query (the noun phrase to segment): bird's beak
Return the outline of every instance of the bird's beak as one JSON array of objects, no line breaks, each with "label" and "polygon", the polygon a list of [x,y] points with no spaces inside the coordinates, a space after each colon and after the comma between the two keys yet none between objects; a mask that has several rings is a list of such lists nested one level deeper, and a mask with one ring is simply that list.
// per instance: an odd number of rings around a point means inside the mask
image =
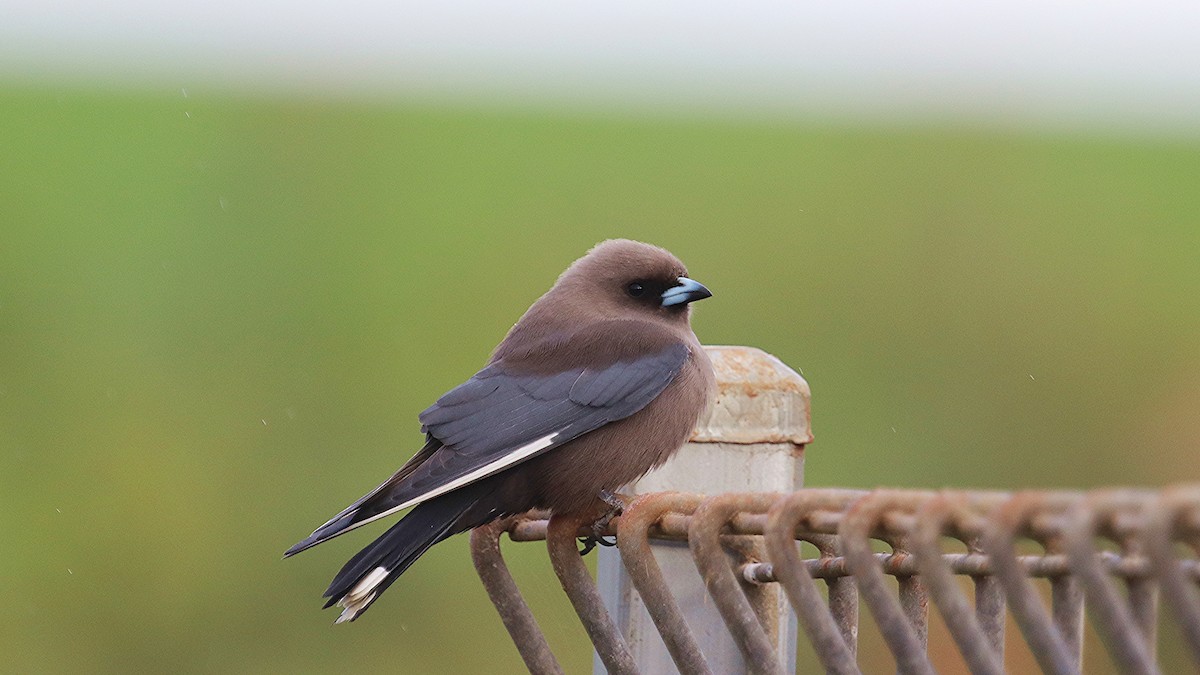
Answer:
[{"label": "bird's beak", "polygon": [[712,292],[702,284],[686,277],[678,277],[678,285],[667,289],[661,296],[661,305],[666,307],[685,304],[704,299],[712,296]]}]

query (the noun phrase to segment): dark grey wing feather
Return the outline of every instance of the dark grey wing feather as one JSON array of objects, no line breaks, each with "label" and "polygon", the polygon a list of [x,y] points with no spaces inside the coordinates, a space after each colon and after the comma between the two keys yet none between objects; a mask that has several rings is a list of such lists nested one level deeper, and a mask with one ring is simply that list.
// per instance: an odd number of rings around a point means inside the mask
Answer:
[{"label": "dark grey wing feather", "polygon": [[[492,365],[444,396],[420,415],[424,431],[443,442],[453,454],[492,459],[507,450],[522,445],[552,432],[561,432],[586,419],[602,419],[606,422],[627,417],[646,405],[674,379],[688,356],[688,347],[676,344],[656,353],[600,367],[579,368],[552,374],[521,374],[505,372],[500,366]],[[596,423],[585,430],[577,429],[574,437],[600,426]],[[449,440],[455,434],[467,434],[460,441]],[[464,396],[464,388],[477,395]],[[479,387],[481,381],[495,386]]]},{"label": "dark grey wing feather", "polygon": [[552,433],[552,443],[520,461],[542,453],[605,424],[635,414],[656,397],[675,378],[688,356],[688,346],[676,343],[656,353],[599,367],[579,368],[551,374],[522,374],[506,372],[500,365],[492,365],[440,399],[420,416],[424,431],[445,444],[395,491],[404,495],[403,500],[412,499],[505,458],[510,453]]},{"label": "dark grey wing feather", "polygon": [[457,487],[471,483],[540,454],[611,422],[630,416],[645,407],[673,381],[688,358],[688,347],[678,342],[654,353],[602,366],[582,367],[549,374],[525,374],[507,371],[502,364],[490,364],[466,382],[447,393],[419,416],[428,440],[426,446],[396,474],[287,552],[289,556],[344,532]]}]

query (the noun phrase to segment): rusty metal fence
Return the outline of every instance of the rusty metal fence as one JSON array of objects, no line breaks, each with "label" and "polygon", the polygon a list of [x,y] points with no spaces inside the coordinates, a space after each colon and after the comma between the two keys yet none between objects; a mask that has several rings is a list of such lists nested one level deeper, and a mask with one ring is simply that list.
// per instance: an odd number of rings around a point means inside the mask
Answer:
[{"label": "rusty metal fence", "polygon": [[747,347],[706,347],[717,375],[717,401],[675,458],[628,489],[634,496],[609,529],[619,546],[599,550],[597,585],[578,553],[576,535],[590,533],[589,523],[536,513],[500,521],[472,533],[472,553],[477,571],[531,673],[563,672],[500,556],[500,536],[519,542],[545,540],[555,573],[595,647],[597,673],[782,673],[794,671],[799,639],[804,638],[828,673],[858,673],[859,607],[867,608],[900,673],[933,673],[929,652],[929,604],[942,615],[951,641],[969,670],[979,673],[1004,673],[1006,624],[1011,620],[1042,671],[1058,674],[1083,672],[1085,614],[1120,672],[1159,673],[1156,648],[1160,617],[1177,626],[1197,670],[1200,662],[1200,486],[1152,490],[1022,492],[802,489],[805,451],[810,440],[810,391],[803,377],[769,354]]},{"label": "rusty metal fence", "polygon": [[[755,589],[777,583],[785,593],[810,644],[828,673],[855,673],[860,603],[869,609],[901,673],[934,673],[926,651],[929,603],[941,613],[955,645],[972,673],[1004,673],[1005,617],[1010,612],[1041,669],[1049,673],[1081,673],[1085,611],[1120,672],[1155,674],[1160,595],[1167,611],[1161,614],[1178,625],[1197,668],[1200,660],[1200,487],[1179,487],[1162,491],[1022,492],[802,490],[783,494],[726,494],[709,497],[679,493],[652,493],[635,498],[613,525],[622,562],[680,673],[724,672],[710,663],[665,583],[650,546],[651,539],[687,541],[698,573],[751,672],[786,673],[764,620],[765,604],[755,600]],[[576,540],[586,524],[561,518],[541,519],[535,515],[501,522],[473,533],[472,552],[477,570],[531,673],[562,672],[503,562],[498,540],[505,532],[514,541],[546,540],[553,568],[609,673],[632,673],[640,671],[578,552]],[[1051,599],[1046,604],[1031,580],[1048,579]],[[800,541],[815,544],[816,556],[801,558]],[[971,591],[965,593],[955,576],[971,579]],[[1038,551],[1021,554],[1025,542],[1036,544]],[[889,550],[878,553],[872,541],[882,542]]]}]

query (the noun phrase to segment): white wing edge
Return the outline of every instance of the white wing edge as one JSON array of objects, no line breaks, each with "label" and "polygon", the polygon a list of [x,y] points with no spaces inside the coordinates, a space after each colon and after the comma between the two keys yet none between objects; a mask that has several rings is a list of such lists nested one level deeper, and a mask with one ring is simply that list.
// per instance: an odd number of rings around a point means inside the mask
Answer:
[{"label": "white wing edge", "polygon": [[[553,445],[560,432],[554,432],[514,449],[505,455],[468,473],[376,515],[353,524],[340,532],[346,532],[361,526],[436,497],[494,474],[533,455],[542,450]],[[325,524],[327,525],[344,516],[343,512]]]}]

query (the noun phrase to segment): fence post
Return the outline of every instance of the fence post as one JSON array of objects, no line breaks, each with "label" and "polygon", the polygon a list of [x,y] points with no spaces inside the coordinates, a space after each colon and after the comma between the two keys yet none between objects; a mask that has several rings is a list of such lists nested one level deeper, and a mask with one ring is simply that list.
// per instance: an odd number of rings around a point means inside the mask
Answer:
[{"label": "fence post", "polygon": [[[697,426],[690,441],[669,462],[623,491],[636,494],[665,491],[715,494],[725,492],[790,492],[803,486],[804,446],[812,440],[810,425],[810,391],[805,379],[772,355],[751,347],[711,346],[705,348],[713,363],[718,385],[716,401]],[[739,651],[705,589],[686,542],[651,541],[654,554],[713,672],[734,674],[747,672]],[[642,673],[677,672],[664,644],[623,567],[618,551],[602,548],[598,561],[598,582],[606,606],[620,629]],[[756,599],[766,608],[767,631],[778,650],[779,661],[794,671],[797,633],[794,615],[781,588],[775,583],[760,590],[765,596]],[[594,658],[594,673],[605,673],[602,663]]]}]

